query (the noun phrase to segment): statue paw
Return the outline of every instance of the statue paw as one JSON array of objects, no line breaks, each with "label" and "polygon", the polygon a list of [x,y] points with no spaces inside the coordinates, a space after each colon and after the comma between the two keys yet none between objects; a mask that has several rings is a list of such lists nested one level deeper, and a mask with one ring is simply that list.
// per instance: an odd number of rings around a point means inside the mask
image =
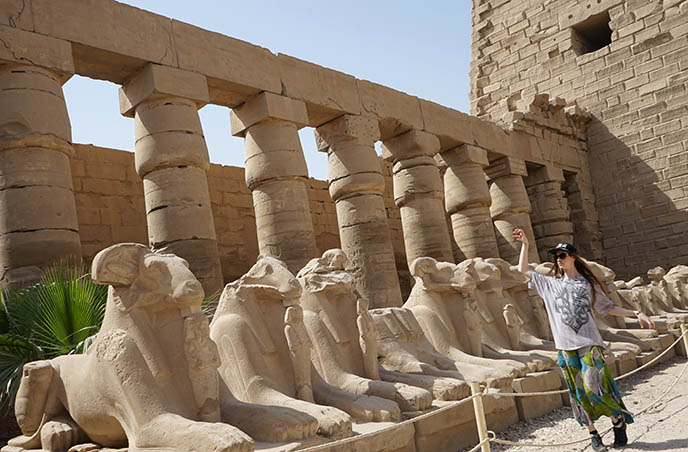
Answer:
[{"label": "statue paw", "polygon": [[73,445],[77,435],[76,429],[69,423],[59,420],[53,420],[44,424],[41,428],[40,434],[42,449],[51,452],[65,452]]},{"label": "statue paw", "polygon": [[362,396],[353,402],[351,412],[354,417],[366,421],[381,422],[400,420],[400,410],[398,405],[394,402],[390,400],[374,396]]},{"label": "statue paw", "polygon": [[431,393],[424,389],[399,383],[395,383],[396,396],[395,400],[399,405],[402,411],[418,411],[427,409],[431,406],[433,398]]}]

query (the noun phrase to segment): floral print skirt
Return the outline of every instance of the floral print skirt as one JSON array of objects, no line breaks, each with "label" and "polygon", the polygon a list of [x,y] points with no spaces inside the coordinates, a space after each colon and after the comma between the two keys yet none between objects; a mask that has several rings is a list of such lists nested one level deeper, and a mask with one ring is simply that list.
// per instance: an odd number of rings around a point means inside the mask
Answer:
[{"label": "floral print skirt", "polygon": [[615,383],[610,370],[604,359],[600,346],[594,346],[582,356],[579,356],[578,351],[559,351],[558,358],[558,363],[564,374],[568,386],[573,412],[576,419],[581,426],[586,426],[590,425],[601,416],[616,416],[623,415],[627,424],[633,423],[633,418],[631,414],[626,408],[622,400],[621,395]]}]

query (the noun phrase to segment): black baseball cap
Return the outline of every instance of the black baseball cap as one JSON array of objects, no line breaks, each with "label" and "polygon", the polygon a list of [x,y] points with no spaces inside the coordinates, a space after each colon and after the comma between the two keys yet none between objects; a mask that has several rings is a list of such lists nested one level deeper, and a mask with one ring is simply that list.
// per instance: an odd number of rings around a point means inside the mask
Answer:
[{"label": "black baseball cap", "polygon": [[548,250],[548,253],[555,255],[557,251],[565,251],[569,253],[570,254],[576,254],[576,248],[572,245],[568,243],[564,242],[559,242],[555,247]]}]

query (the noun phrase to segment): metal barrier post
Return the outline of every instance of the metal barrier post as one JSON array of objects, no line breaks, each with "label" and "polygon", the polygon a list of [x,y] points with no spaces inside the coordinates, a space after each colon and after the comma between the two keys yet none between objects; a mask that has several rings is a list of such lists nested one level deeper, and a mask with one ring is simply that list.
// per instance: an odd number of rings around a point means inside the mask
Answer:
[{"label": "metal barrier post", "polygon": [[[482,397],[481,395],[477,395],[473,400],[475,418],[480,442],[484,442],[481,448],[481,452],[490,452],[490,441],[485,441],[488,437],[487,428],[484,411]],[[479,382],[471,382],[470,385],[472,394],[474,395],[482,393]]]},{"label": "metal barrier post", "polygon": [[681,323],[680,326],[681,332],[683,336],[683,342],[686,353],[687,357],[688,355],[688,335],[686,335],[687,328],[685,323]]}]

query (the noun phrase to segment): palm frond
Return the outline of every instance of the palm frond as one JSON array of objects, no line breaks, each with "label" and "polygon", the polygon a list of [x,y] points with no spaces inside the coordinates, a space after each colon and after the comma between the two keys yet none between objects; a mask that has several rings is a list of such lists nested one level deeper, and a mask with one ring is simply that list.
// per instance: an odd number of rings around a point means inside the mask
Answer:
[{"label": "palm frond", "polygon": [[0,334],[0,415],[4,416],[8,415],[13,408],[16,395],[21,380],[23,368],[26,363],[42,359],[45,357],[42,350],[24,337],[12,334]]}]

